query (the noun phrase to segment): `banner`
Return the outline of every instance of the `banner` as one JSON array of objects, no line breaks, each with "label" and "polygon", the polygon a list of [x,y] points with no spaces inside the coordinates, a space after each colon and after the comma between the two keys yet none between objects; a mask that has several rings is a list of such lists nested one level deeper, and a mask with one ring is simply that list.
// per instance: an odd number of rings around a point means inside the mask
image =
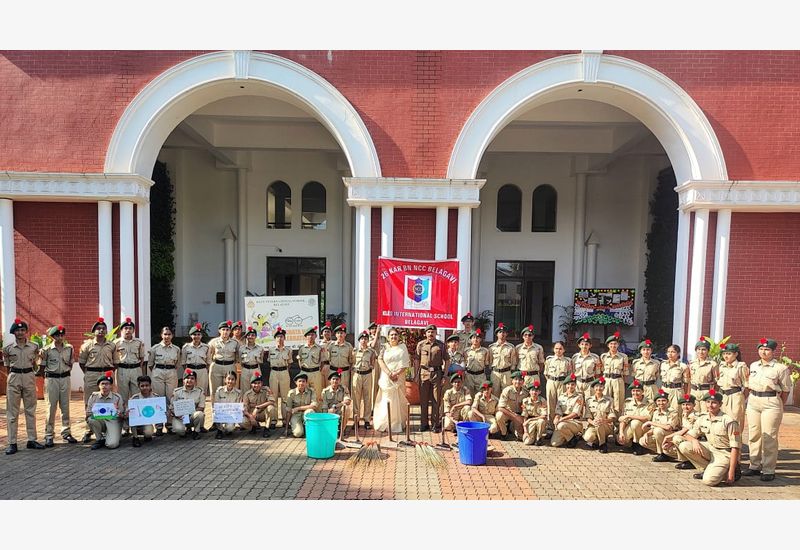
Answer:
[{"label": "banner", "polygon": [[218,402],[213,404],[213,423],[241,423],[243,420],[243,403]]},{"label": "banner", "polygon": [[378,264],[378,309],[377,324],[384,325],[417,328],[423,328],[429,324],[433,324],[442,329],[458,329],[459,260],[427,261],[380,257]]},{"label": "banner", "polygon": [[629,288],[605,289],[594,289],[580,288],[575,290],[574,299],[574,322],[578,324],[617,325],[634,326],[635,289]]},{"label": "banner", "polygon": [[157,424],[162,424],[167,421],[166,410],[166,397],[151,397],[153,398],[130,399],[128,403],[128,421],[130,426],[137,426]]},{"label": "banner", "polygon": [[278,326],[286,330],[286,347],[297,348],[304,344],[306,340],[303,334],[306,328],[319,325],[319,317],[318,298],[315,294],[304,296],[273,296],[245,297],[245,325],[253,326],[257,332],[256,342],[260,345],[274,347],[275,343],[274,332]]}]

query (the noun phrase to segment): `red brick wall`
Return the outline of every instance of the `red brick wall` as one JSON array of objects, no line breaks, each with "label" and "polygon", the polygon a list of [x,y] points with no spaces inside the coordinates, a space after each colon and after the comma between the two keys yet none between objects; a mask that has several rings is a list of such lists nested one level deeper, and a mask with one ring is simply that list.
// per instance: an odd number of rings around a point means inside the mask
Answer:
[{"label": "red brick wall", "polygon": [[701,326],[701,331],[703,335],[711,336],[711,332],[710,328],[711,322],[711,313],[713,290],[713,280],[715,260],[717,213],[712,211],[709,216],[707,244],[704,294],[702,319]]},{"label": "red brick wall", "polygon": [[448,214],[448,229],[447,252],[447,259],[456,258],[457,251],[458,209],[449,209]]},{"label": "red brick wall", "polygon": [[435,260],[436,210],[432,208],[394,208],[394,241],[393,248],[395,257],[422,260]]}]

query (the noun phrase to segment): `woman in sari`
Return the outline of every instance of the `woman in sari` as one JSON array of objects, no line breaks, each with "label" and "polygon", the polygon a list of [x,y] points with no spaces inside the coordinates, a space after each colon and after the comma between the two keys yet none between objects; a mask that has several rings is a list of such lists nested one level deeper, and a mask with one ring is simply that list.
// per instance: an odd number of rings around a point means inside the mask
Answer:
[{"label": "woman in sari", "polygon": [[[378,382],[379,390],[373,416],[374,427],[375,431],[387,431],[391,428],[392,433],[402,433],[407,422],[407,400],[405,396],[405,371],[410,365],[410,357],[406,346],[401,342],[399,332],[393,327],[388,334],[388,343],[381,352],[378,361],[381,372]],[[391,408],[391,427],[389,426],[388,409]]]}]

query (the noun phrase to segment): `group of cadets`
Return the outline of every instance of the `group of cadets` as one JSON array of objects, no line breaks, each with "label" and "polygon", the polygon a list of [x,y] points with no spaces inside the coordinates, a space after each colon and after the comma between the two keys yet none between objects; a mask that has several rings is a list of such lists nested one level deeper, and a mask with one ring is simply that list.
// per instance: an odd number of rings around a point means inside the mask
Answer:
[{"label": "group of cadets", "polygon": [[[701,337],[695,347],[696,356],[688,365],[680,361],[681,348],[671,344],[665,361],[655,360],[650,339],[639,343],[639,357],[631,362],[620,350],[619,332],[606,339],[607,351],[599,356],[591,351],[592,341],[587,333],[578,340],[579,351],[569,358],[563,342],[556,342],[546,359],[530,325],[521,331],[523,342],[516,347],[507,341],[508,329],[500,322],[495,329],[496,340],[486,349],[480,328],[473,330],[474,317],[469,313],[461,319],[465,329],[453,333],[444,344],[437,339],[437,327],[429,325],[415,351],[421,402],[421,430],[454,430],[458,421],[487,421],[491,436],[520,439],[524,444],[576,447],[580,439],[603,454],[609,452],[608,439],[638,455],[654,452],[653,462],[678,461],[676,468],[702,470],[694,476],[709,485],[735,481],[741,475],[759,475],[764,482],[773,480],[778,452],[778,432],[791,383],[789,368],[775,358],[776,341],[762,338],[758,347],[759,360],[748,366],[740,360],[738,344],[726,344],[720,364],[709,358],[710,343]],[[172,329],[163,327],[160,340],[146,355],[144,344],[134,337],[135,324],[129,317],[120,325],[121,337],[107,342],[107,325],[101,317],[92,326],[93,337],[82,344],[77,357],[83,373],[87,429],[82,442],[96,440],[91,449],[118,447],[122,436],[132,435],[133,447],[164,433],[162,425],[130,428],[126,419],[130,400],[162,396],[167,397],[169,432],[198,439],[204,431],[206,395],[216,402],[243,402],[242,429],[269,437],[281,418],[287,433],[303,438],[305,415],[316,411],[337,413],[345,424],[349,417],[369,428],[376,389],[374,372],[384,341],[375,322],[359,335],[356,348],[345,340],[347,325],[324,325],[319,342],[315,326],[305,331],[306,343],[297,350],[298,373],[294,378],[296,387],[290,389],[289,368],[293,360],[281,326],[274,331],[276,345],[267,349],[256,343],[256,329],[228,321],[218,324],[219,336],[205,344],[200,323],[189,330],[191,341],[179,348],[172,343]],[[29,450],[54,446],[56,413],[61,412],[61,437],[70,444],[79,442],[71,434],[69,411],[70,379],[74,350],[65,340],[66,328],[57,325],[46,331],[53,341],[41,350],[27,338],[28,324],[16,318],[10,332],[16,338],[2,350],[8,375],[8,454],[17,453],[17,430],[20,402],[24,405]],[[35,372],[40,368],[44,369],[47,418],[44,446],[36,440],[35,417],[36,403]],[[746,421],[749,431],[750,466],[743,472],[739,469],[741,433]],[[193,399],[196,411],[187,418],[172,415],[172,400]],[[93,418],[93,406],[108,402],[119,412],[116,419]],[[217,439],[234,433],[236,424],[213,424]],[[269,365],[268,381],[260,372]]]}]

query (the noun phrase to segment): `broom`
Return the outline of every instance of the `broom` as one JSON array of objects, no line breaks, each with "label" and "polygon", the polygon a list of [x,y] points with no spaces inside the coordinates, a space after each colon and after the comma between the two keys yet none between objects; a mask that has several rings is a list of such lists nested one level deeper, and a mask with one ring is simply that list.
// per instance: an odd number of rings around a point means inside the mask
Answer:
[{"label": "broom", "polygon": [[376,466],[385,466],[386,457],[381,452],[379,444],[375,441],[365,443],[364,446],[359,449],[357,453],[349,458],[346,463],[346,466],[350,468]]},{"label": "broom", "polygon": [[437,452],[433,446],[426,442],[416,442],[416,453],[417,457],[424,461],[427,465],[435,469],[447,469],[447,461]]}]

